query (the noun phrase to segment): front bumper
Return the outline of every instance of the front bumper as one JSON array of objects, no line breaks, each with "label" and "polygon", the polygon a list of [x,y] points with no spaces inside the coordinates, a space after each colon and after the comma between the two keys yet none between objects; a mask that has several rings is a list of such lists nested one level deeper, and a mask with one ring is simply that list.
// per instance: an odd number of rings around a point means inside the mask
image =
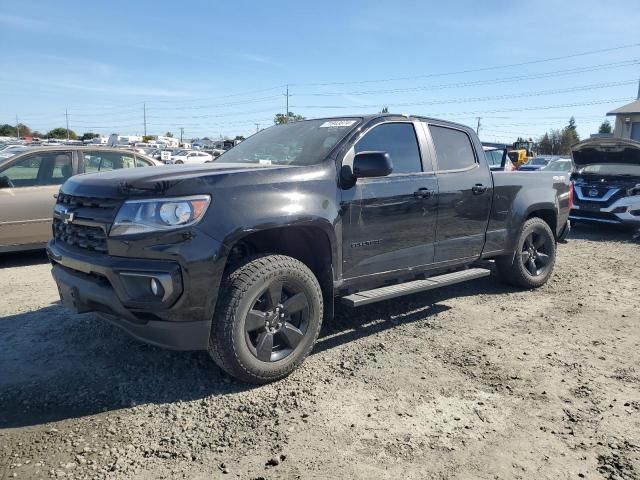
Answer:
[{"label": "front bumper", "polygon": [[570,219],[574,221],[580,221],[607,224],[615,224],[636,227],[640,227],[640,196],[635,195],[621,198],[607,207],[596,207],[589,205],[582,205],[579,203],[574,204],[572,211],[571,209]]},{"label": "front bumper", "polygon": [[[120,256],[116,256],[85,251],[52,241],[48,244],[47,252],[53,267],[52,274],[57,284],[62,303],[76,313],[97,312],[104,318],[122,328],[134,337],[151,344],[178,350],[202,350],[207,348],[212,318],[225,259],[222,246],[204,234],[197,234],[189,241],[173,245],[171,251],[163,244],[160,254],[153,246],[142,247],[139,242],[131,242],[130,247],[111,245],[109,251],[117,251]],[[155,294],[151,286],[152,279],[157,279]]]}]

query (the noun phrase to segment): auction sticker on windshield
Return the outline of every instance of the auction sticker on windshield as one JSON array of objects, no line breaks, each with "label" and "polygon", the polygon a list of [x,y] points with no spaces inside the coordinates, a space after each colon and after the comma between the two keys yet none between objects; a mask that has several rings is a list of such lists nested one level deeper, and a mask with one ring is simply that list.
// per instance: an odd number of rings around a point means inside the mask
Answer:
[{"label": "auction sticker on windshield", "polygon": [[338,120],[334,121],[327,121],[320,125],[320,128],[330,128],[343,127],[347,127],[351,126],[356,123],[356,120]]}]

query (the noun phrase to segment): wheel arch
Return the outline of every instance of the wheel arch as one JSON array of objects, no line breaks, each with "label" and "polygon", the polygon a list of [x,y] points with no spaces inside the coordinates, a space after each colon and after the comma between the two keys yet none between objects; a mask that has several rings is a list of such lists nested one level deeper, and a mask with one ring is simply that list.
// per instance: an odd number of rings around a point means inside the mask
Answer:
[{"label": "wheel arch", "polygon": [[302,262],[311,270],[318,280],[322,289],[325,306],[325,318],[331,318],[333,314],[333,298],[337,256],[335,233],[327,221],[316,221],[269,227],[256,230],[244,230],[233,235],[224,242],[229,249],[225,265],[225,271],[231,269],[247,256],[263,254],[277,254],[289,256]]}]

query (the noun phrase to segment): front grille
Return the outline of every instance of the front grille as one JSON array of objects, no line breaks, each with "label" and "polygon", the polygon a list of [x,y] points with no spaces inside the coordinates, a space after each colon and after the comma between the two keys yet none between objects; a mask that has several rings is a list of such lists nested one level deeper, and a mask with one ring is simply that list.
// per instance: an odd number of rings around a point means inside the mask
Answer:
[{"label": "front grille", "polygon": [[[582,199],[576,194],[574,197],[574,202],[581,205],[592,206],[600,208],[608,207],[621,198],[626,197],[626,192],[624,188],[612,187],[608,186],[583,184],[578,186],[582,194]],[[603,198],[614,188],[619,190],[604,202]],[[591,196],[591,191],[597,192],[596,196]]]},{"label": "front grille", "polygon": [[54,218],[53,228],[54,241],[63,243],[69,246],[102,253],[107,253],[107,232],[117,212],[121,201],[113,199],[75,196],[59,193],[57,201],[58,205],[62,207],[62,212],[73,213],[72,219]]},{"label": "front grille", "polygon": [[61,192],[58,196],[58,203],[70,208],[97,208],[103,210],[115,210],[120,204],[120,200],[115,200],[111,198],[85,197],[80,197],[73,195],[68,195]]},{"label": "front grille", "polygon": [[70,223],[65,224],[62,220],[56,218],[53,223],[54,237],[56,241],[62,242],[70,246],[76,247],[92,251],[107,253],[107,248],[106,235],[103,228]]}]

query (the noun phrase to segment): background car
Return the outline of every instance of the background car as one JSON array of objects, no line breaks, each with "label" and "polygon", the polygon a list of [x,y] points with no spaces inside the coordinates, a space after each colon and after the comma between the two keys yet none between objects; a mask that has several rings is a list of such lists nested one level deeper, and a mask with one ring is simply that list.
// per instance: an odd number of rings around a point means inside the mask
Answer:
[{"label": "background car", "polygon": [[131,168],[161,165],[161,163],[139,153],[119,149],[87,147],[62,146],[58,147],[32,147],[0,160],[0,252],[4,252],[42,248],[51,237],[52,210],[55,203],[54,195],[58,193],[60,185],[73,175],[83,173],[92,173],[122,168]]},{"label": "background car", "polygon": [[212,155],[204,152],[189,150],[181,150],[171,155],[171,160],[169,160],[164,163],[171,164],[191,164],[204,163],[213,160]]},{"label": "background car", "polygon": [[517,169],[520,171],[536,171],[547,165],[551,160],[551,158],[538,156],[540,157],[534,157],[524,164]]},{"label": "background car", "polygon": [[573,171],[574,167],[572,160],[569,158],[559,158],[550,161],[547,165],[540,168],[540,171],[548,171],[565,173],[569,173]]}]

